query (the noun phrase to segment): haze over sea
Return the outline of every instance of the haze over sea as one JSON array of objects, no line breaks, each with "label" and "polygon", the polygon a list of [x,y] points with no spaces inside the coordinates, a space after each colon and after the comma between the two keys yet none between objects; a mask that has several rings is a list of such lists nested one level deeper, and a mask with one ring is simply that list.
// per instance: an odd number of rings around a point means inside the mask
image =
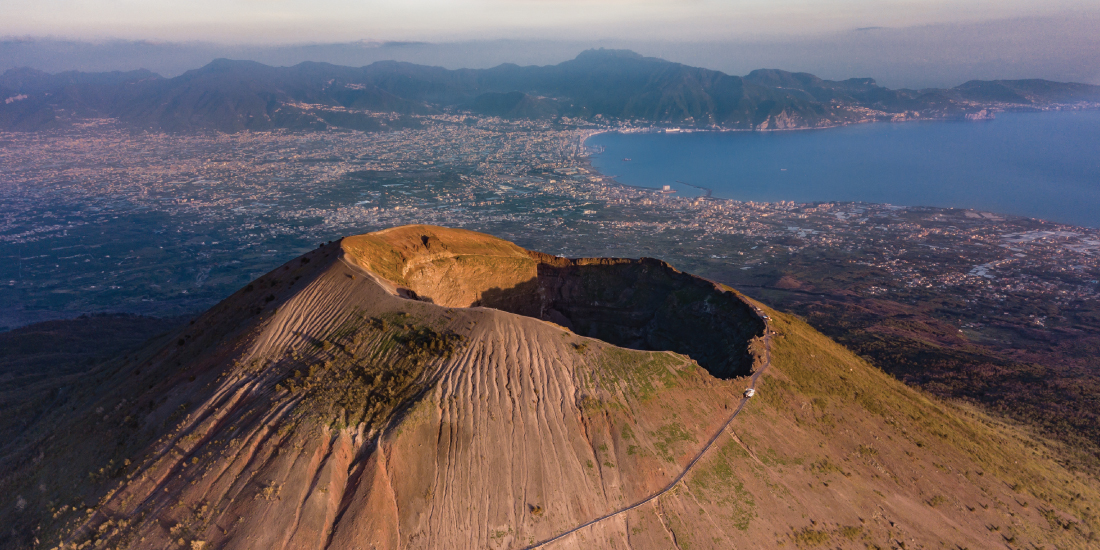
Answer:
[{"label": "haze over sea", "polygon": [[973,122],[947,121],[863,124],[819,130],[764,132],[719,132],[624,134],[611,132],[590,137],[586,144],[604,149],[592,158],[594,167],[623,184],[657,188],[668,184],[682,196],[698,196],[703,192],[684,183],[711,189],[716,197],[748,201],[858,201],[910,206],[960,207],[1100,228],[1100,111],[1036,113],[1001,113],[994,120]]}]

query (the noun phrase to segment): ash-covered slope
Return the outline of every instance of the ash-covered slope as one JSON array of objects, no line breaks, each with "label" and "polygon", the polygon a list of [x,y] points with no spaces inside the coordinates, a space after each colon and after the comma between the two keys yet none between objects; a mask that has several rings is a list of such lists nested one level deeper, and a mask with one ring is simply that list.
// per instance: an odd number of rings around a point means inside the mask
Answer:
[{"label": "ash-covered slope", "polygon": [[[734,292],[651,260],[569,260],[533,253],[485,234],[411,225],[331,243],[260,278],[201,317],[182,332],[95,373],[54,415],[33,427],[4,461],[0,492],[14,497],[0,512],[5,547],[230,548],[521,548],[547,543],[548,548],[727,548],[745,546],[937,547],[941,541],[970,548],[1033,542],[1084,547],[1095,525],[1096,481],[1067,471],[1042,455],[1042,444],[976,413],[930,401],[885,376],[797,321],[773,313],[771,338],[756,307]],[[757,399],[743,400],[744,376],[765,367]]]}]

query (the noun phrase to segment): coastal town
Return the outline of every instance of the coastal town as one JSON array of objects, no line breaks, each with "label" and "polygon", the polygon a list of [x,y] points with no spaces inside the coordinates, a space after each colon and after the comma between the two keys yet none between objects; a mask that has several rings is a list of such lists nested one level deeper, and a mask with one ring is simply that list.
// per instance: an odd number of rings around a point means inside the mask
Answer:
[{"label": "coastal town", "polygon": [[1100,470],[1100,422],[1092,402],[1100,389],[1100,230],[972,210],[861,203],[767,203],[697,196],[625,185],[593,169],[586,138],[616,128],[573,121],[516,121],[452,114],[419,117],[415,128],[373,133],[346,131],[179,135],[133,132],[107,122],[50,132],[0,134],[0,257],[0,327],[10,329],[41,321],[89,315],[146,315],[163,324],[184,323],[265,273],[330,240],[414,222],[464,228],[500,236],[525,248],[568,257],[651,257],[734,288],[767,305],[793,314],[896,378],[942,397],[985,406],[1066,443],[1073,463]]},{"label": "coastal town", "polygon": [[1100,548],[1100,71],[1100,2],[985,2],[978,11],[934,2],[619,2],[246,2],[13,1],[0,14],[0,304],[0,550],[667,549],[898,550]]},{"label": "coastal town", "polygon": [[110,121],[54,134],[0,134],[4,208],[0,228],[2,325],[17,325],[24,319],[102,311],[186,313],[212,304],[245,282],[323,241],[406,223],[426,223],[488,231],[530,248],[567,256],[650,256],[733,283],[767,286],[802,264],[837,262],[876,274],[845,290],[868,295],[916,296],[931,290],[992,307],[1010,295],[1062,306],[1097,300],[1100,271],[1100,231],[974,211],[850,203],[759,203],[700,197],[689,198],[619,184],[591,169],[583,140],[604,128],[570,121],[512,121],[456,115],[422,117],[419,128],[381,133],[341,132],[284,132],[198,135],[138,134],[110,127]]}]

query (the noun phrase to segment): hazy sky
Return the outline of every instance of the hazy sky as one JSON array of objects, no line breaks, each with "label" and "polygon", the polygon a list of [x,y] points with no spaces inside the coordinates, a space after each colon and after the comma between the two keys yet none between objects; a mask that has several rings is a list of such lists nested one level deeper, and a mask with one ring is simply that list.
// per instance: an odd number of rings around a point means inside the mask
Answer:
[{"label": "hazy sky", "polygon": [[937,23],[965,23],[1018,17],[1058,15],[1073,12],[1100,13],[1100,1],[1084,0],[397,0],[3,0],[0,36],[45,36],[75,38],[110,38],[282,43],[306,41],[389,40],[448,40],[510,38],[578,39],[615,38],[677,40],[720,40],[818,34],[867,27],[901,27]]}]

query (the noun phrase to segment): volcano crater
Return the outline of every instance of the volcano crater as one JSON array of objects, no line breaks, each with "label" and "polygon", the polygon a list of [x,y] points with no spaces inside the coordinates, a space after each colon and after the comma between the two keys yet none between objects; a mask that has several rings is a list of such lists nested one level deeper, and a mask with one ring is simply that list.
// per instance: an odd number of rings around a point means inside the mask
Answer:
[{"label": "volcano crater", "polygon": [[766,326],[760,313],[734,290],[678,270],[662,261],[650,258],[635,259],[597,258],[569,259],[526,250],[511,243],[469,231],[428,226],[407,226],[346,239],[342,246],[353,261],[391,285],[395,294],[452,308],[487,307],[554,323],[579,334],[621,347],[649,351],[671,351],[689,356],[714,376],[724,379],[751,374],[755,362],[750,341],[763,335]]}]

